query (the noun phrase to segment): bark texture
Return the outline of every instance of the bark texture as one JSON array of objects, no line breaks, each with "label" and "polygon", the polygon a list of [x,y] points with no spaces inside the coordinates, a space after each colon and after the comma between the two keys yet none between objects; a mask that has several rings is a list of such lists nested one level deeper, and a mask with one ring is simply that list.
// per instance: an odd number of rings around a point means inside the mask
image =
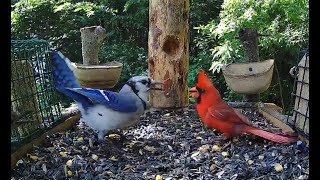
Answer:
[{"label": "bark texture", "polygon": [[[244,28],[246,29],[241,29],[239,33],[239,38],[243,46],[245,53],[245,57],[247,62],[259,62],[260,60],[259,56],[258,39],[258,35],[259,37],[257,30],[249,28]],[[254,94],[252,95],[246,95],[245,97],[246,101],[251,102],[259,102],[260,100],[260,95],[258,94]]]},{"label": "bark texture", "polygon": [[160,91],[152,92],[150,96],[150,106],[157,108],[182,108],[188,106],[188,91],[187,82],[189,63],[189,6],[189,0],[149,0],[149,34],[148,45],[149,67],[150,76],[155,80],[164,82],[164,91]]},{"label": "bark texture", "polygon": [[82,48],[83,64],[86,65],[98,65],[99,63],[98,54],[103,41],[106,36],[106,31],[103,27],[99,26],[93,26],[89,27],[84,27],[80,29],[81,35],[82,44]]},{"label": "bark texture", "polygon": [[259,62],[260,60],[259,56],[258,41],[258,34],[256,30],[255,29],[247,28],[245,29],[241,29],[239,33],[239,38],[243,46],[245,53],[245,57],[248,63],[249,62]]}]

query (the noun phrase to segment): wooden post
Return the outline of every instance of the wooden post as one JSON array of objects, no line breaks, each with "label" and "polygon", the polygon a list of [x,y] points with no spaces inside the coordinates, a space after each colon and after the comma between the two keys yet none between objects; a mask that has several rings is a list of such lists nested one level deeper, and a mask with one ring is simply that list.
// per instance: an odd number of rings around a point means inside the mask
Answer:
[{"label": "wooden post", "polygon": [[[244,28],[246,29],[241,29],[239,33],[239,38],[243,46],[245,53],[245,57],[247,62],[259,62],[260,60],[259,56],[258,39],[258,35],[259,37],[257,30],[249,28]],[[260,100],[260,95],[258,94],[254,94],[250,95],[246,95],[245,97],[248,102],[259,102]]]},{"label": "wooden post", "polygon": [[189,0],[149,0],[149,33],[148,46],[149,66],[150,76],[155,80],[164,82],[163,91],[151,92],[150,99],[150,105],[155,108],[182,108],[188,106],[188,91],[187,82],[189,63],[189,26],[188,22],[189,18]]},{"label": "wooden post", "polygon": [[82,48],[83,64],[86,65],[98,65],[99,63],[98,54],[100,50],[100,46],[101,46],[103,41],[106,36],[106,31],[103,27],[99,26],[92,26],[90,27],[84,27],[80,29],[81,35],[82,44]]}]

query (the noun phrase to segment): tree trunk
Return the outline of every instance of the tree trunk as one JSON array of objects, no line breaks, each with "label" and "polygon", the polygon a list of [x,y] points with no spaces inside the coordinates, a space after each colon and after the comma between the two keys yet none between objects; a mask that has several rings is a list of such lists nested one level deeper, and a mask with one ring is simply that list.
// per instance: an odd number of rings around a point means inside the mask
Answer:
[{"label": "tree trunk", "polygon": [[103,27],[99,26],[93,26],[89,27],[85,27],[80,29],[81,35],[82,44],[82,48],[83,64],[86,65],[98,65],[99,63],[98,54],[103,41],[106,36],[106,31]]},{"label": "tree trunk", "polygon": [[156,91],[151,93],[150,98],[150,106],[157,108],[182,108],[188,106],[188,91],[187,82],[189,63],[189,0],[149,0],[149,28],[148,51],[150,76],[155,80],[164,82],[163,91]]},{"label": "tree trunk", "polygon": [[245,53],[245,57],[247,62],[258,62],[260,61],[259,57],[258,40],[258,35],[257,30],[248,28],[244,29],[241,29],[239,33],[239,38],[243,46]]},{"label": "tree trunk", "polygon": [[[259,62],[260,60],[259,56],[258,39],[258,35],[257,30],[249,28],[244,28],[246,29],[241,29],[239,33],[239,38],[243,46],[245,53],[245,57],[247,62]],[[251,95],[246,95],[245,97],[246,101],[251,102],[259,102],[260,100],[260,95],[258,94],[253,94]]]}]

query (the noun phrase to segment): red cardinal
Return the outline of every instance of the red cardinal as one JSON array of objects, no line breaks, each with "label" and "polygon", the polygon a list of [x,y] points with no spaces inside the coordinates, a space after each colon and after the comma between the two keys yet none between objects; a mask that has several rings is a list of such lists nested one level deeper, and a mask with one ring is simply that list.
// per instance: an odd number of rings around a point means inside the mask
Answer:
[{"label": "red cardinal", "polygon": [[209,78],[205,73],[204,70],[200,70],[198,77],[198,82],[196,87],[190,88],[191,96],[196,99],[197,104],[196,108],[198,113],[202,120],[206,125],[219,131],[224,133],[224,138],[228,139],[232,137],[238,136],[244,133],[250,133],[272,141],[285,144],[290,143],[297,141],[296,137],[271,133],[253,126],[251,122],[243,115],[239,112],[237,112],[232,108],[227,105],[222,99],[218,91],[214,86],[212,82]]}]

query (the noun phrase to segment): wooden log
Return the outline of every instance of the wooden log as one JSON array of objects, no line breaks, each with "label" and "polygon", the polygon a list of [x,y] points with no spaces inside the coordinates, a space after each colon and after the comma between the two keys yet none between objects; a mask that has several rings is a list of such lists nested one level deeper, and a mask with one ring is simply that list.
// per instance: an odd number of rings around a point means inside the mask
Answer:
[{"label": "wooden log", "polygon": [[283,113],[283,109],[275,104],[273,103],[264,103],[265,106],[271,109],[280,113]]},{"label": "wooden log", "polygon": [[[259,103],[258,108],[260,113],[265,117],[267,121],[280,128],[281,128],[283,133],[285,133],[292,134],[296,132],[295,130],[285,123],[288,119],[288,123],[292,125],[293,121],[285,115],[284,115],[279,112],[280,107],[276,108],[276,105],[274,104],[268,103],[262,104],[264,103]],[[305,134],[298,133],[299,139],[303,140],[304,141],[309,145],[309,138],[304,135]]]},{"label": "wooden log", "polygon": [[29,143],[24,145],[17,150],[13,153],[11,155],[11,168],[14,168],[16,165],[17,161],[23,157],[25,155],[35,146],[40,146],[43,141],[44,141],[46,137],[51,135],[57,132],[66,131],[72,127],[80,118],[80,113],[77,113],[77,114],[65,120],[65,121],[51,129],[47,132],[43,134],[37,138],[33,140]]},{"label": "wooden log", "polygon": [[187,81],[189,65],[189,26],[188,22],[189,18],[189,0],[149,0],[149,33],[148,46],[149,66],[150,76],[155,80],[164,82],[163,91],[157,91],[151,92],[150,99],[150,105],[155,108],[182,108],[188,106],[189,103],[188,98],[188,92]]},{"label": "wooden log", "polygon": [[269,106],[263,103],[259,103],[258,106],[258,111],[265,117],[267,121],[280,128],[281,128],[284,133],[287,133],[292,134],[296,132],[290,127],[290,126],[285,123],[287,121],[287,117],[286,116],[282,114],[277,111],[273,110],[275,108],[270,108],[270,104]]},{"label": "wooden log", "polygon": [[82,48],[83,64],[86,65],[98,65],[99,63],[98,55],[101,47],[102,43],[106,36],[106,31],[103,27],[99,26],[92,26],[90,27],[84,27],[80,29],[81,35],[82,44]]}]

